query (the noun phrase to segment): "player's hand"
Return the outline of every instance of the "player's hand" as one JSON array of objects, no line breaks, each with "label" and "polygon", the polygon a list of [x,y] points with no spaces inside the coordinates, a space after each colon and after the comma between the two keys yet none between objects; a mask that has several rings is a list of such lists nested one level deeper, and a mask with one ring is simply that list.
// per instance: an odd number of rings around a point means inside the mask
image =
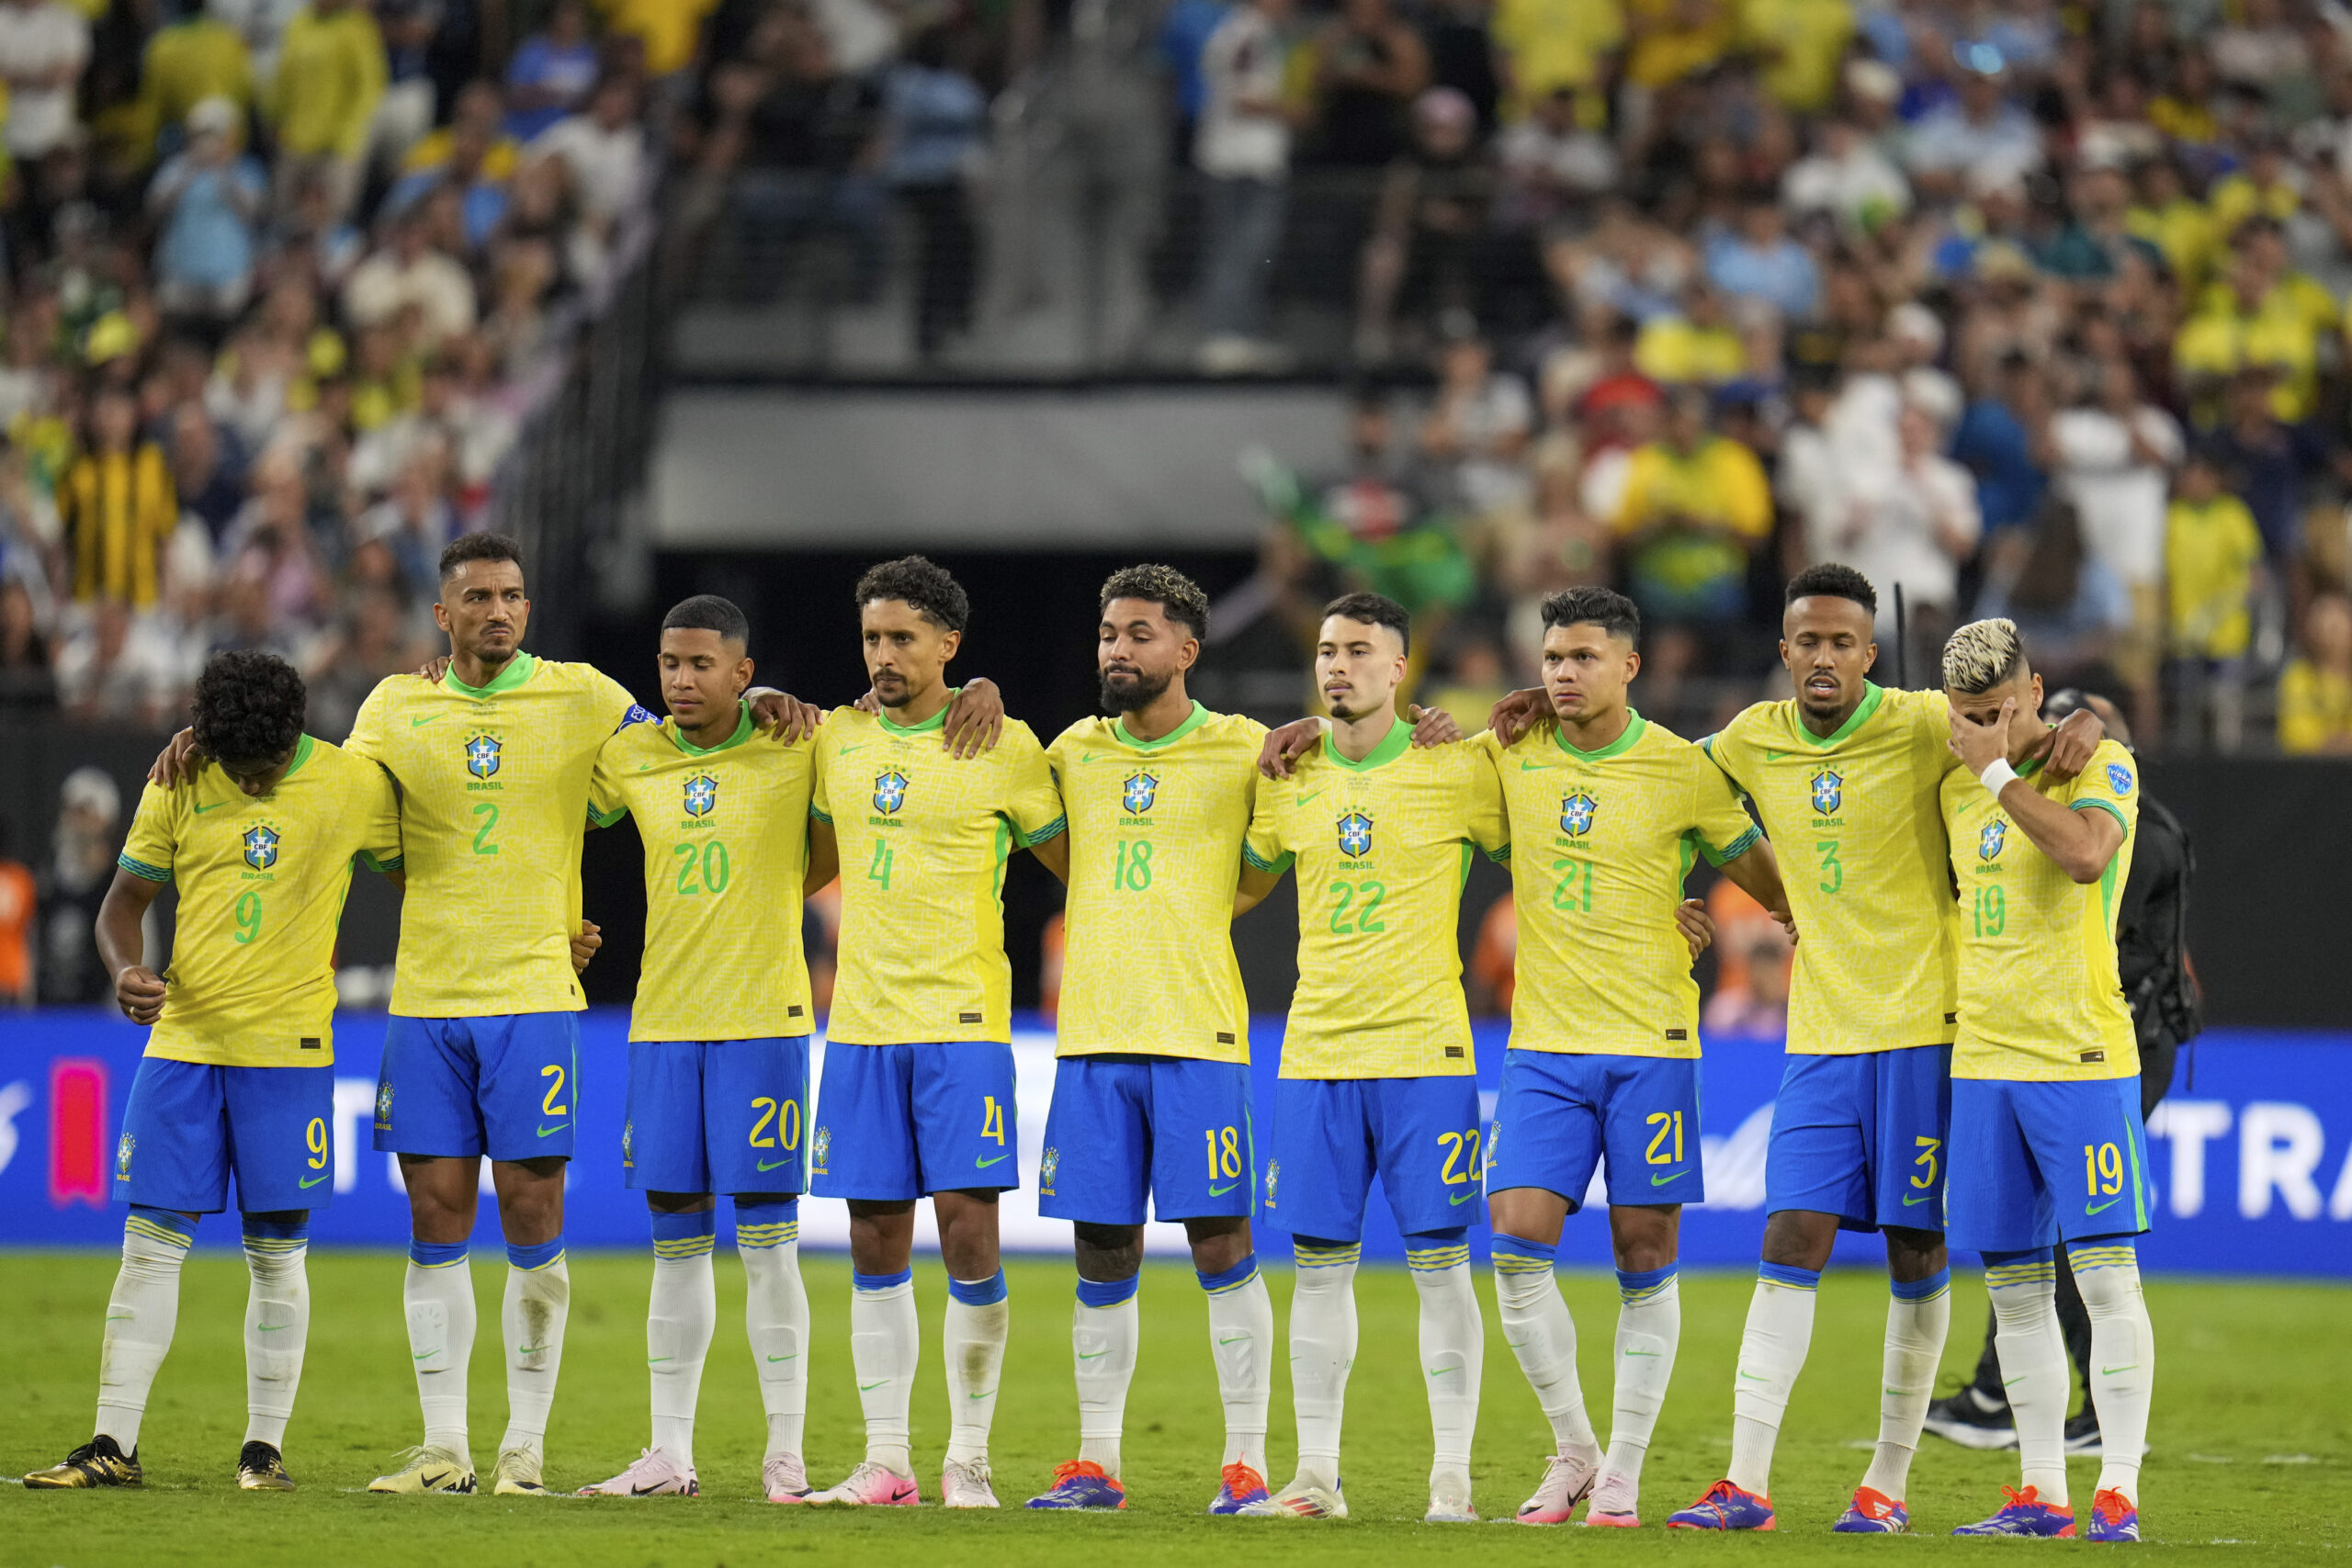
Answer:
[{"label": "player's hand", "polygon": [[116,978],[116,992],[119,1008],[130,1021],[140,1025],[153,1025],[160,1017],[166,993],[165,984],[153,970],[143,965],[131,965],[124,968]]},{"label": "player's hand", "polygon": [[1552,713],[1548,694],[1540,687],[1512,691],[1494,705],[1489,714],[1489,728],[1502,745],[1509,746]]},{"label": "player's hand", "polygon": [[1459,725],[1449,713],[1442,709],[1424,707],[1419,705],[1409,705],[1407,716],[1414,724],[1411,744],[1417,748],[1429,748],[1458,741],[1464,738]]},{"label": "player's hand", "polygon": [[450,663],[449,655],[442,654],[426,660],[415,672],[419,678],[432,683],[437,683],[441,682]]},{"label": "player's hand", "polygon": [[171,789],[194,778],[202,759],[197,747],[192,728],[181,728],[170,740],[151,767],[149,780],[161,787]]},{"label": "player's hand", "polygon": [[601,928],[592,921],[583,919],[578,932],[572,936],[570,942],[571,962],[576,975],[585,970],[602,945]]},{"label": "player's hand", "polygon": [[2009,728],[2017,705],[2014,698],[2006,699],[1996,719],[1989,725],[1979,725],[1964,718],[1956,708],[1951,711],[1949,748],[1973,775],[1981,775],[1986,766],[2007,756]]},{"label": "player's hand", "polygon": [[773,688],[758,687],[745,694],[755,726],[771,737],[790,743],[813,735],[823,720],[822,709]]},{"label": "player's hand", "polygon": [[2052,746],[2044,761],[2044,770],[2054,782],[2068,782],[2080,774],[2107,734],[2103,721],[2089,707],[2084,707],[2068,716],[2057,728]]},{"label": "player's hand", "polygon": [[851,705],[855,710],[872,716],[879,716],[881,708],[878,697],[873,689],[870,687]]},{"label": "player's hand", "polygon": [[976,677],[965,682],[946,709],[943,743],[949,754],[960,760],[974,757],[994,749],[1001,738],[1005,715],[1001,692],[993,682],[985,677]]},{"label": "player's hand", "polygon": [[1690,958],[1695,961],[1713,942],[1715,933],[1715,924],[1703,901],[1697,898],[1687,898],[1677,907],[1675,923],[1689,947]]},{"label": "player's hand", "polygon": [[1268,778],[1283,779],[1292,776],[1297,760],[1321,741],[1326,728],[1326,720],[1311,717],[1293,721],[1269,732],[1261,747],[1259,763],[1260,772]]},{"label": "player's hand", "polygon": [[1769,910],[1771,919],[1782,928],[1792,947],[1796,944],[1799,939],[1798,928],[1792,911],[1784,910]]}]

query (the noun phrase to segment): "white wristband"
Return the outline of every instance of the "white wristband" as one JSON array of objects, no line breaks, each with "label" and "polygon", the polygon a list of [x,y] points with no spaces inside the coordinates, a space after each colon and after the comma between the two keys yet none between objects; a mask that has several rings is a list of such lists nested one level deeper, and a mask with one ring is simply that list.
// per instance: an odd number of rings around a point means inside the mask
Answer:
[{"label": "white wristband", "polygon": [[2000,758],[1987,765],[1978,775],[1979,781],[1996,800],[2007,784],[2016,780],[2019,776],[2006,758]]}]

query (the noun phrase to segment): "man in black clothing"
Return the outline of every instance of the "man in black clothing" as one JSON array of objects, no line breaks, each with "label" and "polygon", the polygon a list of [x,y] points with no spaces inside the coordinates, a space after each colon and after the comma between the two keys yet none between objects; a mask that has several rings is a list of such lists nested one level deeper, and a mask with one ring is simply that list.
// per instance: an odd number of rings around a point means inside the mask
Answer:
[{"label": "man in black clothing", "polygon": [[[2188,896],[2195,864],[2192,847],[2177,818],[2143,792],[2132,859],[2116,916],[2120,978],[2135,1022],[2141,1066],[2141,1099],[2144,1120],[2170,1088],[2177,1049],[2193,1039],[2201,1028],[2198,989],[2186,950]],[[1925,1428],[1967,1447],[1988,1450],[2015,1448],[2017,1439],[1989,1322],[1984,1348],[1972,1382],[1929,1407]],[[2088,1390],[2091,1325],[2061,1248],[2057,1307],[2069,1354],[2086,1384],[2082,1410],[2065,1425],[2068,1453],[2094,1455],[2101,1451],[2098,1420]],[[2109,736],[2129,748],[2130,733],[2120,712],[2107,698],[2067,688],[2045,700],[2042,717],[2054,723],[2079,707],[2089,706],[2101,717]]]}]

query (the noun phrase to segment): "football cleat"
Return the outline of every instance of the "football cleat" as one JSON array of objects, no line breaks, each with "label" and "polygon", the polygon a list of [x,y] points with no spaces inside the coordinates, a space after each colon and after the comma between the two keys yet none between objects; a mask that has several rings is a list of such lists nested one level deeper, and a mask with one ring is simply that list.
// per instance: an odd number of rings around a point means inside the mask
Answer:
[{"label": "football cleat", "polygon": [[469,1458],[448,1450],[432,1446],[418,1446],[401,1451],[400,1467],[391,1473],[375,1478],[367,1488],[369,1493],[408,1495],[433,1493],[472,1494],[477,1490],[477,1476]]},{"label": "football cleat", "polygon": [[842,1482],[831,1488],[808,1494],[803,1500],[813,1506],[919,1506],[921,1501],[918,1483],[910,1476],[902,1475],[874,1461],[862,1461]]},{"label": "football cleat", "polygon": [[1742,1490],[1726,1479],[1714,1483],[1695,1504],[1668,1517],[1667,1526],[1670,1529],[1770,1531],[1776,1529],[1776,1519],[1769,1497]]},{"label": "football cleat", "polygon": [[1960,1445],[1981,1450],[2008,1450],[2018,1447],[2014,1421],[2007,1404],[1989,1401],[1972,1385],[1949,1397],[1932,1403],[1923,1421],[1924,1429]]},{"label": "football cleat", "polygon": [[693,1469],[679,1467],[663,1450],[646,1450],[620,1473],[607,1481],[581,1488],[576,1495],[583,1496],[610,1496],[699,1495],[698,1481]]},{"label": "football cleat", "polygon": [[810,1495],[804,1461],[796,1455],[778,1455],[765,1460],[763,1469],[763,1484],[766,1498],[771,1504],[788,1505],[801,1504],[809,1500]]},{"label": "football cleat", "polygon": [[1251,1506],[1268,1501],[1270,1494],[1263,1477],[1247,1463],[1237,1461],[1222,1467],[1220,1490],[1206,1511],[1212,1516],[1231,1516],[1245,1513]]},{"label": "football cleat", "polygon": [[1250,1505],[1239,1511],[1253,1517],[1295,1517],[1308,1518],[1346,1518],[1348,1510],[1340,1484],[1335,1482],[1330,1487],[1295,1479],[1291,1484],[1264,1501]]},{"label": "football cleat", "polygon": [[1857,1489],[1849,1507],[1831,1528],[1836,1533],[1909,1533],[1907,1512],[1904,1505],[1866,1485]]},{"label": "football cleat", "polygon": [[1521,1505],[1516,1516],[1517,1522],[1527,1525],[1558,1525],[1567,1523],[1576,1505],[1590,1493],[1598,1477],[1600,1457],[1578,1458],[1555,1454],[1547,1457],[1545,1472],[1534,1494]]},{"label": "football cleat", "polygon": [[964,1463],[948,1460],[943,1467],[941,1506],[949,1508],[996,1509],[1001,1506],[993,1492],[991,1471],[985,1461]]},{"label": "football cleat", "polygon": [[501,1450],[493,1469],[492,1495],[550,1496],[555,1495],[543,1483],[543,1456],[535,1449],[518,1448]]},{"label": "football cleat", "polygon": [[23,1485],[28,1489],[74,1489],[106,1487],[136,1487],[143,1484],[143,1473],[135,1450],[125,1456],[113,1438],[102,1434],[70,1451],[65,1460],[59,1464],[24,1475]]},{"label": "football cleat", "polygon": [[2106,1489],[2095,1493],[2086,1539],[2091,1541],[2114,1543],[2137,1542],[2141,1540],[2137,1512],[2131,1499],[2116,1489]]},{"label": "football cleat", "polygon": [[243,1444],[237,1465],[237,1482],[241,1490],[292,1491],[297,1485],[286,1470],[280,1450],[270,1444],[255,1440]]},{"label": "football cleat", "polygon": [[2020,1490],[2003,1486],[2007,1502],[1996,1515],[1977,1523],[1960,1527],[1951,1531],[1954,1536],[2004,1536],[2071,1539],[2076,1534],[2072,1508],[2041,1502],[2036,1487],[2029,1485]]},{"label": "football cleat", "polygon": [[1476,1523],[1479,1518],[1473,1503],[1472,1482],[1465,1470],[1432,1477],[1429,1505],[1424,1517],[1424,1523]]},{"label": "football cleat", "polygon": [[1592,1488],[1589,1504],[1581,1524],[1587,1527],[1632,1529],[1639,1527],[1637,1484],[1615,1472],[1603,1472]]},{"label": "football cleat", "polygon": [[1122,1482],[1108,1475],[1098,1462],[1073,1460],[1057,1467],[1053,1484],[1047,1491],[1028,1500],[1025,1506],[1029,1509],[1111,1511],[1126,1508],[1126,1497]]}]

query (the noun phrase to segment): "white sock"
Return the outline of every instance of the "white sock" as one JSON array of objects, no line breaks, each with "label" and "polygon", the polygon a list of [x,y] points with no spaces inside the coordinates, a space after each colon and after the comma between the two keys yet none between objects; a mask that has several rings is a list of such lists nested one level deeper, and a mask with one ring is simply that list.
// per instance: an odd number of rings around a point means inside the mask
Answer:
[{"label": "white sock", "polygon": [[1922,1281],[1892,1285],[1883,1365],[1881,1427],[1875,1452],[1861,1484],[1894,1501],[1902,1502],[1948,1334],[1951,1303],[1948,1268]]},{"label": "white sock", "polygon": [[249,1417],[244,1441],[261,1441],[281,1450],[300,1381],[310,1317],[310,1295],[307,1283],[307,1218],[293,1224],[246,1223],[243,1241],[250,1279],[248,1305],[244,1324]]},{"label": "white sock", "polygon": [[736,1210],[738,1247],[747,1276],[746,1325],[767,1424],[765,1459],[802,1456],[808,1389],[807,1348],[809,1337],[809,1302],[798,1267],[797,1203],[752,1205],[739,1202]]},{"label": "white sock", "polygon": [[2072,1390],[2072,1371],[2055,1307],[2055,1258],[2046,1250],[2041,1254],[1996,1254],[2010,1260],[1999,1264],[1986,1258],[1985,1278],[1996,1318],[1996,1350],[2018,1438],[2023,1486],[2037,1488],[2041,1502],[2061,1507],[2069,1505],[2064,1450],[2064,1428]]},{"label": "white sock", "polygon": [[95,1432],[113,1438],[127,1456],[136,1451],[145,1404],[175,1334],[181,1269],[192,1241],[192,1222],[175,1213],[135,1206],[125,1222],[121,1266],[107,1305],[101,1360],[101,1383]]},{"label": "white sock", "polygon": [[1266,1450],[1273,1356],[1277,1346],[1271,1297],[1253,1252],[1233,1269],[1217,1275],[1196,1275],[1207,1297],[1209,1331],[1226,1424],[1226,1445],[1221,1464],[1242,1463],[1264,1477],[1267,1465]]},{"label": "white sock", "polygon": [[1574,1322],[1554,1277],[1555,1247],[1497,1233],[1490,1247],[1502,1333],[1528,1380],[1553,1430],[1556,1453],[1599,1461],[1600,1446],[1589,1416],[1577,1366],[1577,1337]]},{"label": "white sock", "polygon": [[1079,1281],[1072,1326],[1073,1364],[1079,1407],[1080,1461],[1098,1464],[1109,1477],[1119,1477],[1125,1407],[1134,1371],[1139,1337],[1138,1275],[1119,1282]]},{"label": "white sock", "polygon": [[1419,1347],[1433,1434],[1432,1488],[1444,1484],[1450,1496],[1459,1490],[1467,1502],[1471,1445],[1476,1424],[1484,1352],[1483,1319],[1471,1280],[1467,1244],[1453,1242],[1420,1248],[1408,1244],[1407,1257],[1419,1296]]},{"label": "white sock", "polygon": [[543,1457],[546,1431],[560,1370],[571,1289],[560,1235],[547,1243],[534,1246],[508,1245],[509,1268],[502,1308],[502,1327],[507,1357],[508,1425],[500,1445],[500,1452],[520,1450]]},{"label": "white sock", "polygon": [[1295,1245],[1296,1273],[1290,1326],[1290,1345],[1298,1450],[1298,1481],[1329,1487],[1337,1485],[1346,1385],[1357,1348],[1359,1323],[1351,1288],[1361,1254],[1361,1245],[1313,1246],[1297,1241]]},{"label": "white sock", "polygon": [[949,1280],[949,1300],[943,1317],[943,1347],[951,1406],[949,1440],[945,1459],[952,1463],[985,1463],[1009,1329],[1009,1304],[1007,1286],[1001,1268],[990,1279],[976,1281]]},{"label": "white sock", "polygon": [[1785,1409],[1807,1355],[1814,1323],[1819,1272],[1789,1266],[1762,1263],[1745,1327],[1736,1370],[1732,1452],[1726,1476],[1736,1487],[1767,1497],[1773,1453]]},{"label": "white sock", "polygon": [[1637,1490],[1642,1468],[1670,1379],[1679,1345],[1680,1320],[1678,1263],[1657,1270],[1633,1272],[1618,1270],[1622,1303],[1615,1339],[1615,1376],[1612,1423],[1605,1470]]},{"label": "white sock", "polygon": [[413,1240],[403,1283],[403,1299],[411,1349],[424,1421],[425,1445],[446,1450],[470,1462],[467,1393],[470,1355],[476,1334],[477,1314],[466,1244],[431,1244]]},{"label": "white sock", "polygon": [[919,1366],[920,1333],[910,1269],[892,1275],[854,1275],[851,1323],[852,1359],[866,1430],[866,1461],[883,1464],[899,1475],[911,1477],[909,1411],[913,1381]]},{"label": "white sock", "polygon": [[2136,1505],[2153,1388],[2155,1348],[2132,1239],[2071,1247],[2068,1258],[2091,1325],[2092,1396],[2098,1417],[2104,1455],[2097,1490],[2117,1490]]},{"label": "white sock", "polygon": [[700,1381],[716,1326],[717,1306],[713,1258],[716,1214],[707,1213],[655,1215],[652,1221],[655,1258],[647,1325],[648,1364],[650,1382],[651,1445],[685,1471],[694,1468],[693,1438]]}]

